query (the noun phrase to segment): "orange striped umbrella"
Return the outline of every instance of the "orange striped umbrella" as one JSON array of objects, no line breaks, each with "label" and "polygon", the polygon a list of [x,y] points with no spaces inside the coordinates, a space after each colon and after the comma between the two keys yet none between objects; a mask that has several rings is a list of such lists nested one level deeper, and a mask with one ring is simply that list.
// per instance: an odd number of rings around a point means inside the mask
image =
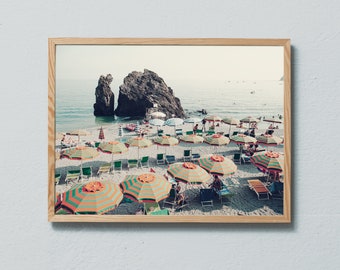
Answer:
[{"label": "orange striped umbrella", "polygon": [[146,203],[147,202],[158,202],[168,197],[171,187],[171,183],[166,180],[164,176],[156,174],[150,173],[138,175],[127,175],[124,180],[120,184],[120,186],[123,191],[124,195],[128,198],[133,200],[133,201]]},{"label": "orange striped umbrella", "polygon": [[110,182],[106,181],[102,182],[97,181],[93,181],[86,184],[79,184],[70,190],[66,191],[62,196],[62,200],[61,207],[65,208],[75,214],[103,214],[107,212],[116,208],[123,199],[123,195],[120,189],[117,184]]},{"label": "orange striped umbrella", "polygon": [[206,182],[210,179],[210,175],[202,168],[190,162],[186,162],[184,163],[175,163],[170,165],[167,170],[168,173],[177,180],[182,182],[184,183],[197,184],[201,184]]}]

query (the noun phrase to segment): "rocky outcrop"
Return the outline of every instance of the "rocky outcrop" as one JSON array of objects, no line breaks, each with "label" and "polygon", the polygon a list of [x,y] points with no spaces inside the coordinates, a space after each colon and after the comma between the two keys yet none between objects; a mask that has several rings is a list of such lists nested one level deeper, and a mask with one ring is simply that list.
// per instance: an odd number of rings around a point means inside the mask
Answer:
[{"label": "rocky outcrop", "polygon": [[94,109],[94,115],[97,116],[114,116],[114,95],[112,91],[111,90],[110,85],[113,79],[112,75],[108,74],[106,77],[102,75],[100,77],[98,81],[98,86],[97,86],[95,91],[96,103],[93,105]]},{"label": "rocky outcrop", "polygon": [[159,77],[156,73],[144,68],[144,72],[139,72],[135,71],[131,73],[124,79],[124,83],[120,87],[119,91],[118,106],[115,112],[116,116],[146,116],[147,112],[154,110],[160,111],[166,114],[167,118],[176,117],[184,118],[185,114],[179,99],[175,97],[172,89],[166,85],[163,79]]}]

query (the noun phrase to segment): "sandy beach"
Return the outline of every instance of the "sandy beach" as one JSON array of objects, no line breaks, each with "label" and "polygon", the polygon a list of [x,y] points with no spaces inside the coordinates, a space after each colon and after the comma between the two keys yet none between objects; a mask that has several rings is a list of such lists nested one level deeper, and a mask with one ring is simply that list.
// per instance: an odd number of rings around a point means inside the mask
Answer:
[{"label": "sandy beach", "polygon": [[[202,186],[194,187],[188,187],[184,184],[180,182],[181,188],[185,193],[189,204],[180,211],[176,211],[169,208],[171,215],[193,215],[244,216],[283,215],[283,200],[270,198],[269,200],[259,200],[254,192],[249,189],[247,180],[252,179],[258,179],[265,180],[264,175],[251,163],[237,164],[237,172],[231,176],[223,178],[230,191],[234,194],[228,202],[222,204],[216,196],[212,207],[202,207],[199,198],[199,189]],[[126,153],[113,155],[113,160],[122,160],[123,166],[121,171],[114,170],[109,174],[103,174],[99,177],[96,173],[99,166],[112,160],[112,155],[100,152],[99,156],[94,159],[82,162],[83,167],[91,166],[93,171],[93,178],[80,180],[81,183],[97,180],[106,180],[114,182],[118,184],[124,179],[126,175],[138,175],[142,173],[150,172],[150,167],[158,174],[162,175],[167,174],[168,165],[157,165],[156,160],[157,153],[164,153],[175,156],[177,162],[182,162],[183,153],[185,149],[191,149],[193,153],[199,153],[202,158],[207,155],[216,154],[222,155],[227,158],[232,159],[234,154],[240,151],[238,146],[232,142],[225,146],[212,146],[206,143],[194,144],[181,142],[177,145],[168,147],[153,145],[147,148],[130,147]],[[72,184],[66,185],[65,182],[66,171],[74,169],[79,169],[81,163],[80,160],[71,160],[66,158],[56,159],[56,173],[61,173],[61,178],[59,183],[56,187],[56,193],[62,193],[72,188]],[[129,132],[124,129],[124,136],[119,138],[119,124],[114,124],[110,126],[103,127],[105,139],[101,141],[119,140],[124,141],[136,135],[136,132]],[[143,204],[123,201],[116,209],[105,214],[130,215],[134,215],[142,208]],[[149,168],[136,168],[128,169],[127,164],[127,159],[134,159],[138,158],[138,153],[140,158],[143,156],[149,156]],[[98,128],[87,129],[89,135],[81,136],[79,144],[84,145],[90,142],[98,142],[99,130]],[[141,125],[141,129],[148,130],[145,136],[151,140],[157,136],[157,126]],[[230,127],[225,124],[221,124],[215,128],[215,132],[228,133]],[[164,134],[169,134],[173,136],[175,131],[175,127],[163,126]],[[182,128],[184,133],[193,129],[193,124],[185,124],[176,128]],[[270,145],[269,149],[278,152],[284,152],[283,145],[274,147]],[[275,129],[274,135],[283,137],[283,129]],[[56,150],[58,155],[60,151],[60,140],[56,140]],[[262,134],[266,130],[256,130],[256,135]],[[66,135],[77,142],[79,137]],[[212,182],[212,178],[205,185],[206,188]],[[233,126],[232,131],[242,131]],[[162,201],[160,205],[162,208]]]}]

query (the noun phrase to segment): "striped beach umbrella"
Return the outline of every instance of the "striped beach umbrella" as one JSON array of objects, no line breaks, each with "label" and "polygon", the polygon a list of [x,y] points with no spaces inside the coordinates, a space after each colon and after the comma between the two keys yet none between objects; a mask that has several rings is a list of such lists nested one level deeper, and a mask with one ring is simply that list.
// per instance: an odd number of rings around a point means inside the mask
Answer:
[{"label": "striped beach umbrella", "polygon": [[136,133],[140,133],[141,130],[139,121],[138,120],[136,126],[135,131]]},{"label": "striped beach umbrella", "polygon": [[180,137],[180,140],[184,142],[196,144],[199,143],[203,143],[204,139],[204,138],[195,134],[191,134],[189,135],[185,135]]},{"label": "striped beach umbrella", "polygon": [[178,144],[179,142],[177,138],[169,136],[159,136],[154,139],[154,143],[158,145],[165,146],[173,146]]},{"label": "striped beach umbrella", "polygon": [[260,120],[254,117],[250,116],[246,117],[240,120],[240,122],[244,123],[248,123],[248,129],[250,129],[250,124],[257,123],[260,121]]},{"label": "striped beach umbrella", "polygon": [[105,181],[101,182],[97,181],[93,181],[86,184],[79,184],[70,190],[63,193],[61,207],[65,208],[75,214],[103,214],[107,212],[116,208],[123,199],[123,195],[120,189],[117,184],[111,182]]},{"label": "striped beach umbrella", "polygon": [[154,202],[158,202],[168,197],[171,187],[171,183],[166,180],[164,176],[156,174],[150,173],[135,175],[127,175],[124,179],[120,184],[120,186],[124,194],[124,196],[134,201],[142,203]]},{"label": "striped beach umbrella", "polygon": [[124,153],[128,151],[128,149],[124,143],[116,141],[112,141],[108,142],[103,142],[98,146],[98,150],[104,153],[111,154],[112,154],[112,159],[111,163],[113,160],[113,155],[116,154],[120,154]]},{"label": "striped beach umbrella", "polygon": [[217,146],[225,145],[229,144],[230,140],[229,138],[224,136],[220,134],[214,134],[210,136],[206,136],[204,139],[204,142],[214,146],[215,150],[214,152],[216,152],[217,148]]},{"label": "striped beach umbrella", "polygon": [[198,160],[198,164],[208,172],[212,174],[225,175],[229,175],[233,174],[237,171],[237,167],[233,161],[224,157],[220,155],[212,155],[210,156],[201,158]]},{"label": "striped beach umbrella", "polygon": [[206,136],[204,139],[205,142],[211,145],[219,146],[221,145],[225,145],[229,143],[230,141],[230,139],[229,138],[224,136],[220,134],[214,134],[210,136]]},{"label": "striped beach umbrella", "polygon": [[251,157],[250,161],[257,167],[270,172],[282,172],[284,167],[284,156],[281,154],[274,152],[267,152],[269,151],[265,152],[256,153]]},{"label": "striped beach umbrella", "polygon": [[123,127],[121,125],[119,126],[118,135],[119,137],[123,137],[124,135]]},{"label": "striped beach umbrella", "polygon": [[266,122],[277,123],[282,123],[282,119],[277,118],[273,117],[266,117],[262,120]]},{"label": "striped beach umbrella", "polygon": [[233,136],[232,137],[231,135],[230,140],[237,144],[254,144],[258,141],[256,139],[250,136],[248,136],[244,134],[238,134]]},{"label": "striped beach umbrella", "polygon": [[78,136],[78,142],[80,142],[80,137],[83,136],[87,136],[91,135],[91,133],[85,130],[81,129],[76,129],[78,130],[74,130],[65,134],[70,135]]},{"label": "striped beach umbrella", "polygon": [[182,125],[183,125],[184,121],[183,119],[179,118],[170,118],[166,120],[164,124],[165,125],[169,126],[173,126],[174,128],[174,134],[176,134],[176,127]]},{"label": "striped beach umbrella", "polygon": [[258,143],[263,145],[270,146],[276,146],[282,143],[283,141],[283,139],[279,137],[267,134],[259,136],[257,136],[256,139]]},{"label": "striped beach umbrella", "polygon": [[202,184],[206,182],[210,179],[210,175],[201,167],[194,164],[190,162],[186,162],[182,163],[176,163],[169,165],[167,171],[172,177],[181,182],[191,184]]},{"label": "striped beach umbrella", "polygon": [[126,143],[127,144],[131,147],[137,147],[138,149],[138,159],[139,157],[139,149],[142,148],[146,148],[152,145],[152,141],[143,137],[132,137],[134,138],[130,138]]},{"label": "striped beach umbrella", "polygon": [[65,153],[64,151],[63,156],[67,157],[68,159],[75,160],[80,160],[81,162],[80,166],[82,169],[82,161],[85,160],[89,160],[94,158],[98,156],[99,155],[98,151],[94,148],[92,147],[82,146],[79,146],[65,150]]},{"label": "striped beach umbrella", "polygon": [[104,140],[105,138],[103,129],[102,126],[99,130],[99,137],[97,137],[101,140]]},{"label": "striped beach umbrella", "polygon": [[209,122],[219,122],[223,119],[221,117],[214,115],[208,115],[210,116],[206,116],[204,119]]},{"label": "striped beach umbrella", "polygon": [[231,127],[232,126],[234,125],[235,126],[239,125],[240,121],[238,119],[231,117],[226,117],[222,119],[222,122],[229,125],[229,135],[230,137]]}]

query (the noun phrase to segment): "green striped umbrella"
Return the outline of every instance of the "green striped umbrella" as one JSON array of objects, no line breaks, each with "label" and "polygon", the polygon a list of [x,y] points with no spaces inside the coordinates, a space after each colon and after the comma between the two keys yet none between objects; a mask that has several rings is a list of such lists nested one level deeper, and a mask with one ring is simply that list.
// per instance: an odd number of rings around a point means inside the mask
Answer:
[{"label": "green striped umbrella", "polygon": [[70,190],[63,193],[61,206],[66,209],[71,211],[75,214],[102,214],[108,211],[115,209],[123,199],[123,195],[120,189],[117,184],[110,182],[106,181],[102,182],[97,181],[93,181],[86,184],[79,184]]},{"label": "green striped umbrella", "polygon": [[240,120],[240,122],[244,123],[248,123],[248,129],[250,129],[250,124],[253,123],[258,123],[260,120],[254,117],[250,116],[246,117]]},{"label": "green striped umbrella", "polygon": [[181,141],[189,143],[194,143],[194,144],[198,143],[202,143],[204,140],[204,138],[195,134],[191,134],[189,135],[185,135],[181,137],[180,138]]},{"label": "green striped umbrella", "polygon": [[171,183],[166,180],[164,176],[156,174],[150,173],[138,175],[127,175],[124,179],[120,184],[120,186],[125,196],[126,197],[134,201],[139,202],[147,203],[148,202],[158,202],[168,197],[171,187]]},{"label": "green striped umbrella", "polygon": [[281,144],[283,141],[283,139],[279,137],[267,134],[259,136],[256,137],[258,143],[263,145],[270,146],[275,146]]},{"label": "green striped umbrella", "polygon": [[238,134],[233,136],[232,137],[231,135],[230,140],[237,144],[254,144],[256,143],[256,139],[250,136],[249,136],[242,134]]},{"label": "green striped umbrella", "polygon": [[80,160],[81,162],[81,169],[82,167],[82,161],[85,160],[89,160],[94,158],[98,156],[99,154],[97,150],[95,148],[83,146],[79,146],[65,150],[64,154],[62,155],[72,160]]},{"label": "green striped umbrella", "polygon": [[232,160],[226,158],[220,155],[214,155],[210,156],[201,158],[198,160],[198,164],[208,172],[212,174],[225,175],[230,175],[235,173],[237,169],[237,167]]},{"label": "green striped umbrella", "polygon": [[231,117],[226,117],[222,119],[222,122],[228,124],[229,126],[229,135],[230,137],[231,127],[233,125],[239,125],[240,121],[238,119]]},{"label": "green striped umbrella", "polygon": [[139,149],[142,148],[146,148],[152,145],[152,141],[143,137],[137,136],[139,137],[134,137],[128,140],[126,143],[127,144],[130,146],[137,147],[138,149],[138,160],[139,158]]},{"label": "green striped umbrella", "polygon": [[225,145],[229,143],[230,141],[230,139],[220,134],[213,134],[215,135],[205,137],[204,141],[207,143],[211,145],[217,145],[215,146]]},{"label": "green striped umbrella", "polygon": [[281,154],[274,152],[259,152],[261,153],[256,153],[251,157],[250,161],[257,167],[265,170],[271,172],[282,172],[284,167],[284,156]]},{"label": "green striped umbrella", "polygon": [[195,184],[201,184],[206,182],[210,179],[210,175],[202,168],[190,162],[187,162],[183,163],[175,163],[168,166],[167,172],[173,177],[177,180],[184,183]]},{"label": "green striped umbrella", "polygon": [[170,136],[160,136],[156,138],[155,137],[154,142],[155,144],[163,146],[173,146],[178,144],[179,143],[178,139]]},{"label": "green striped umbrella", "polygon": [[219,116],[213,115],[208,115],[210,116],[206,116],[204,119],[209,122],[216,122],[214,121],[218,122],[222,120]]},{"label": "green striped umbrella", "polygon": [[80,142],[80,136],[87,136],[91,135],[91,133],[85,130],[81,129],[77,129],[67,133],[69,135],[73,135],[78,136],[78,142]]},{"label": "green striped umbrella", "polygon": [[109,142],[103,142],[98,146],[98,150],[104,153],[111,154],[112,154],[112,162],[113,160],[113,155],[116,154],[120,154],[124,153],[128,151],[128,149],[125,144],[117,141],[111,141]]}]

